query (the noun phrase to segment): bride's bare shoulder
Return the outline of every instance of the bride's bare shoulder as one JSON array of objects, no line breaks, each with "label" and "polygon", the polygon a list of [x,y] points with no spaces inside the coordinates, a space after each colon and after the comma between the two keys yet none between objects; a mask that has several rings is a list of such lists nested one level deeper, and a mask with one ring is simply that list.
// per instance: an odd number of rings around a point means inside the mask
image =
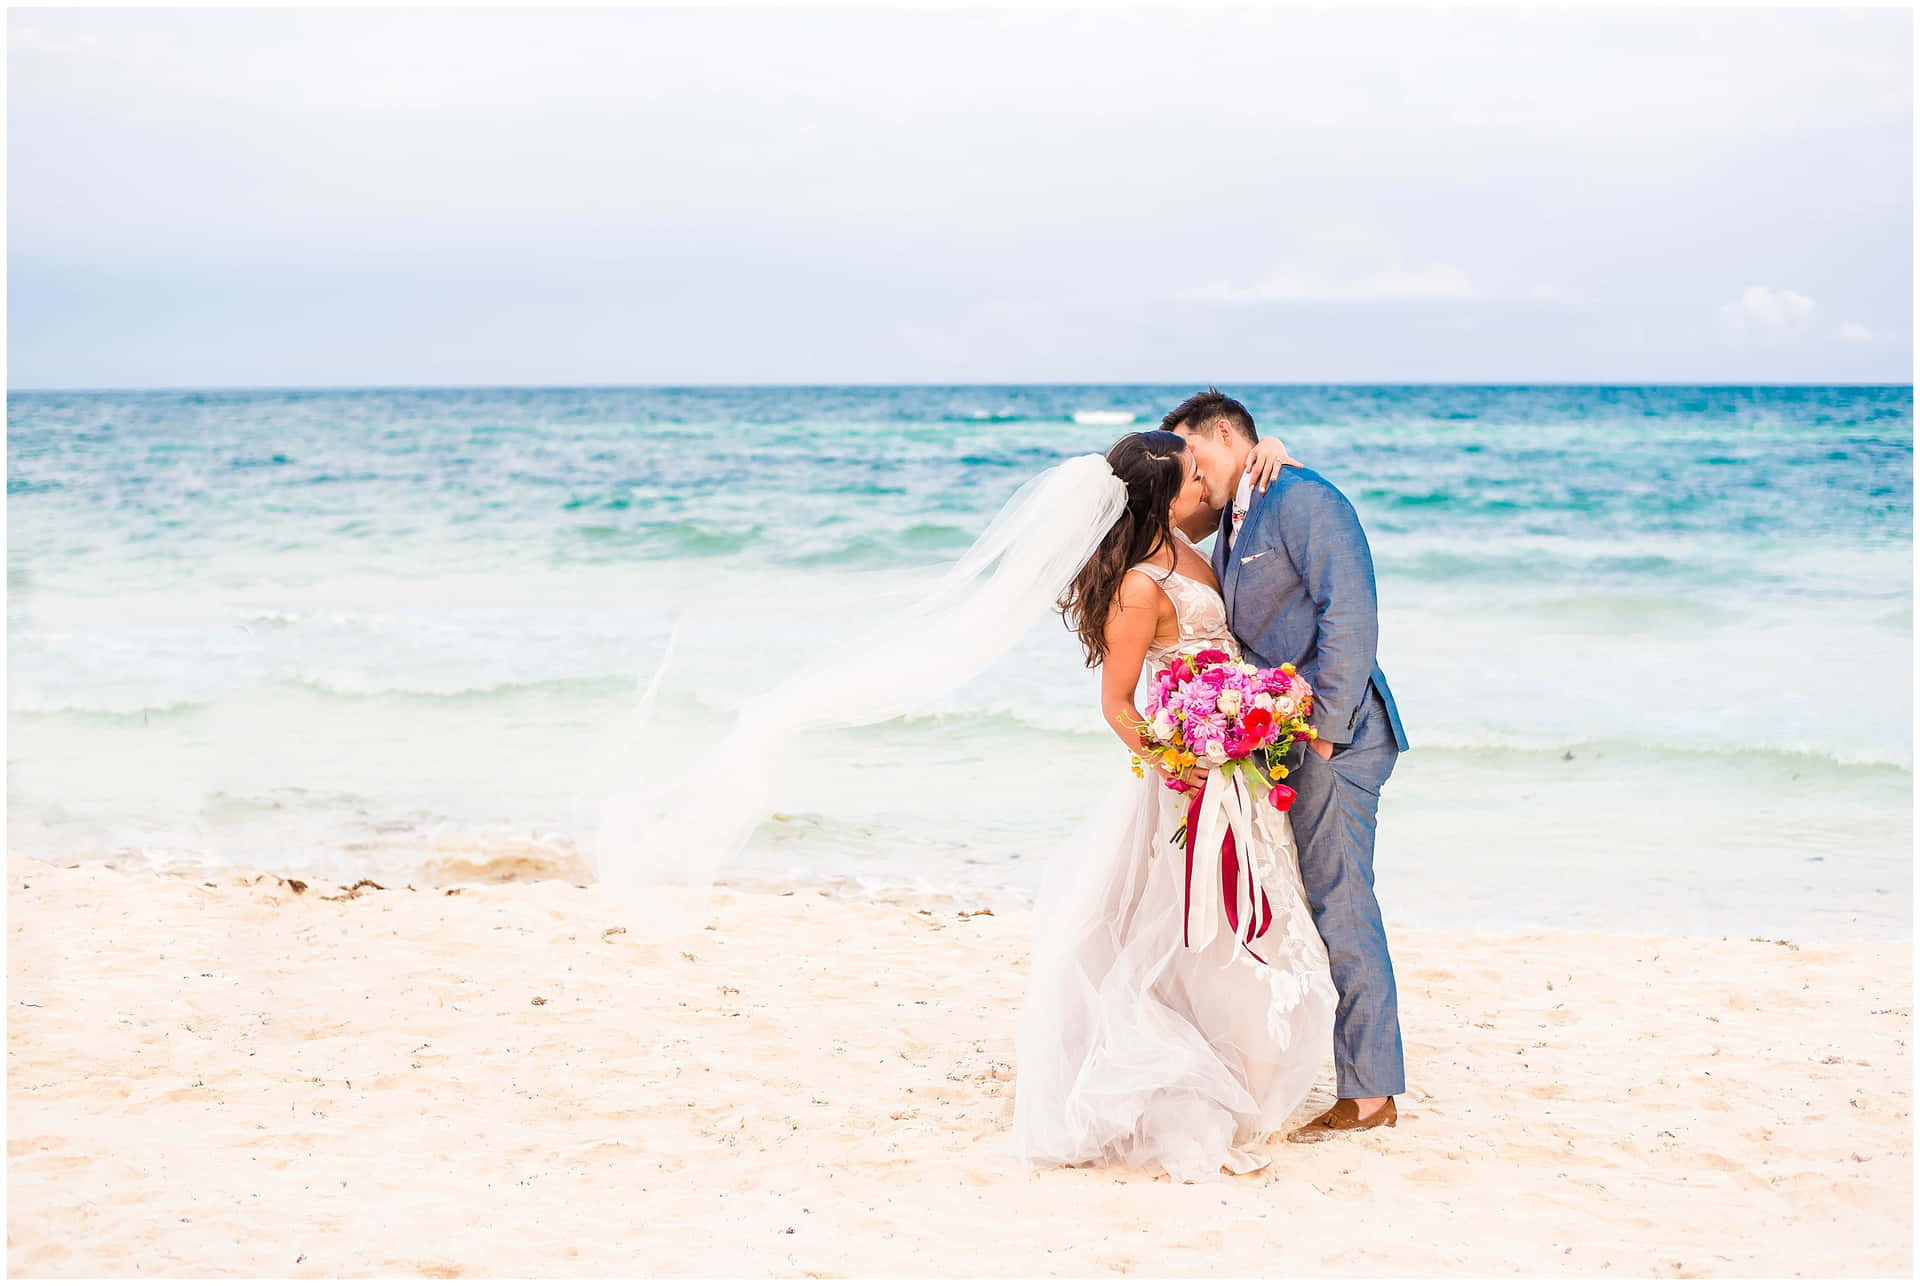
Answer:
[{"label": "bride's bare shoulder", "polygon": [[1148,564],[1140,564],[1131,568],[1123,575],[1117,593],[1124,602],[1130,595],[1139,600],[1148,600],[1158,597],[1165,597],[1164,582],[1171,574],[1170,569],[1158,567]]},{"label": "bride's bare shoulder", "polygon": [[1167,570],[1145,565],[1136,565],[1124,574],[1115,593],[1115,606],[1122,610],[1146,610],[1160,612],[1163,604],[1171,608],[1171,600],[1161,582],[1169,574]]}]

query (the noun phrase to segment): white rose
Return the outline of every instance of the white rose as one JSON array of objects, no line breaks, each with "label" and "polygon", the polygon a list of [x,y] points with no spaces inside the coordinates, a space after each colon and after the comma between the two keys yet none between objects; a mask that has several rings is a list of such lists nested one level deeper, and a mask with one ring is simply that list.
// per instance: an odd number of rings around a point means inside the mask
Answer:
[{"label": "white rose", "polygon": [[1205,749],[1208,756],[1214,759],[1224,761],[1226,757],[1226,749],[1223,741],[1219,739],[1207,741]]},{"label": "white rose", "polygon": [[1298,706],[1295,698],[1289,695],[1284,695],[1275,700],[1272,708],[1280,715],[1290,717],[1296,713]]},{"label": "white rose", "polygon": [[1239,714],[1241,707],[1241,693],[1233,689],[1226,689],[1221,692],[1217,705],[1218,710],[1223,714],[1229,717],[1233,717]]},{"label": "white rose", "polygon": [[1155,740],[1163,742],[1169,741],[1172,737],[1174,730],[1172,718],[1168,712],[1161,710],[1153,719],[1150,730]]},{"label": "white rose", "polygon": [[1251,702],[1254,708],[1272,711],[1276,707],[1272,696],[1264,692],[1256,695]]}]

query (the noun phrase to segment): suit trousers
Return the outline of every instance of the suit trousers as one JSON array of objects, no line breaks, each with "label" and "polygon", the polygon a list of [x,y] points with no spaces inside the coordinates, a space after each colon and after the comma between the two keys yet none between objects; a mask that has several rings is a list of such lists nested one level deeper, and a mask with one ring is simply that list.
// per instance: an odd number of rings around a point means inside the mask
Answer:
[{"label": "suit trousers", "polygon": [[1381,914],[1374,892],[1373,862],[1379,794],[1399,755],[1387,712],[1379,694],[1370,685],[1349,744],[1336,747],[1330,760],[1299,746],[1289,758],[1289,783],[1297,793],[1290,813],[1302,879],[1313,918],[1325,944],[1338,997],[1334,1039],[1337,1093],[1340,1098],[1368,1098],[1399,1094],[1405,1091],[1404,1064],[1395,981]]}]

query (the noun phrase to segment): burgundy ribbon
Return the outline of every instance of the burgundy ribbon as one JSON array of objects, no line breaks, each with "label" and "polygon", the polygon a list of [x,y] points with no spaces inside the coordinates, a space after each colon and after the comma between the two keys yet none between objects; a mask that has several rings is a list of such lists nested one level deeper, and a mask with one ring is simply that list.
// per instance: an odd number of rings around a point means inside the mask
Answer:
[{"label": "burgundy ribbon", "polygon": [[[1239,941],[1238,900],[1234,893],[1244,873],[1250,904],[1258,907],[1258,927],[1252,938],[1264,935],[1272,924],[1272,909],[1265,890],[1258,886],[1251,862],[1240,862],[1233,830],[1229,825],[1224,832],[1220,854],[1222,895],[1227,922]],[[1190,921],[1193,875],[1199,816],[1203,794],[1201,788],[1187,791],[1188,799],[1185,842],[1186,863],[1183,896],[1183,946],[1191,947],[1187,927]],[[1268,963],[1247,943],[1241,942],[1249,954],[1262,964]],[[1236,779],[1232,785],[1237,792],[1239,784]]]}]

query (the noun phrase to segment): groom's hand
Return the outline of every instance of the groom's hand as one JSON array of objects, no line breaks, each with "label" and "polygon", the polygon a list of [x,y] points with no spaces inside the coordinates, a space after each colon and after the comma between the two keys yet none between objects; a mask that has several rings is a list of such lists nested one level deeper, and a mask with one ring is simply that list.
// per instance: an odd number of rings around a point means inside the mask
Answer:
[{"label": "groom's hand", "polygon": [[1333,752],[1333,747],[1331,743],[1323,739],[1316,739],[1308,743],[1308,750],[1325,760],[1330,760]]}]

